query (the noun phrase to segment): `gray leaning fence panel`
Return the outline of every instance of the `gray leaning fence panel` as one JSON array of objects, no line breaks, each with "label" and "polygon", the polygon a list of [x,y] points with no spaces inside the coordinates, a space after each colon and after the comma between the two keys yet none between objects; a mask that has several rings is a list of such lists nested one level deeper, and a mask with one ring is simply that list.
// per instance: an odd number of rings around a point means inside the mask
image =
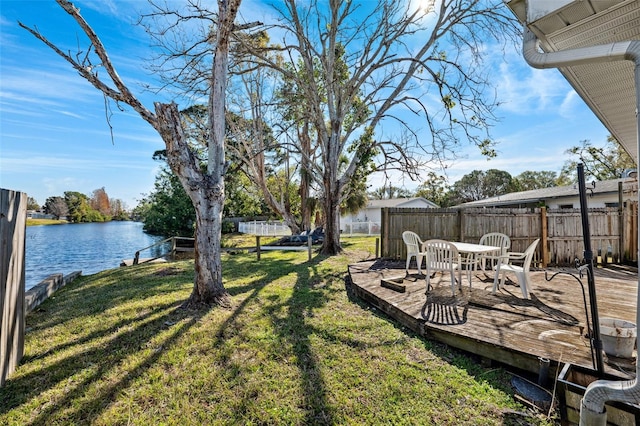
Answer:
[{"label": "gray leaning fence panel", "polygon": [[1,317],[0,330],[0,386],[4,385],[6,379],[16,368],[22,357],[24,349],[25,314],[24,306],[25,270],[24,266],[27,194],[4,189],[0,189],[0,313]]},{"label": "gray leaning fence panel", "polygon": [[[548,238],[551,257],[551,263],[561,265],[569,264],[576,258],[583,259],[584,245],[580,209],[555,209],[549,211],[547,215]],[[621,262],[623,258],[620,252],[620,213],[618,209],[612,208],[595,208],[589,210],[589,225],[591,237],[591,245],[594,252],[594,261],[603,263]],[[600,258],[597,257],[600,252]]]}]

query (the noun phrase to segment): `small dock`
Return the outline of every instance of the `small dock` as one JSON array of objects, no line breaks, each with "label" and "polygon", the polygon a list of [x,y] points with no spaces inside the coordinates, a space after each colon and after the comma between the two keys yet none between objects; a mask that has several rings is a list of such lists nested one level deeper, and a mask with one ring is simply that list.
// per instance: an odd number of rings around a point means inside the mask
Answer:
[{"label": "small dock", "polygon": [[[131,266],[146,263],[160,263],[167,262],[168,258],[173,260],[187,256],[192,256],[195,251],[195,239],[187,237],[179,237],[170,237],[137,251],[132,259],[123,259],[120,264],[121,267]],[[154,249],[157,251],[168,245],[168,251],[165,252],[154,257],[144,258],[139,257],[141,252],[147,250]]]},{"label": "small dock", "polygon": [[[168,261],[164,258],[140,258],[137,262],[138,264],[149,263],[165,263]],[[134,263],[135,259],[123,259],[120,264],[121,267],[130,266],[134,265]]]},{"label": "small dock", "polygon": [[[550,360],[549,374],[555,377],[561,364],[569,363],[594,370],[587,330],[587,319],[580,282],[567,273],[558,274],[550,281],[545,280],[545,271],[531,271],[531,299],[523,299],[518,283],[506,281],[504,287],[492,294],[493,274],[480,271],[472,272],[471,287],[464,270],[462,276],[462,287],[453,297],[449,279],[438,274],[430,281],[434,287],[427,295],[425,277],[413,270],[405,277],[404,261],[391,261],[377,260],[350,265],[348,270],[354,294],[419,335],[509,366],[534,373],[539,373],[541,357]],[[606,268],[594,271],[599,318],[610,317],[635,322],[637,285],[637,269],[620,268],[616,270]],[[635,375],[635,359],[622,359],[604,356],[605,373],[627,379]],[[588,280],[585,274],[582,278],[589,310]],[[549,278],[559,270],[547,270]]]}]

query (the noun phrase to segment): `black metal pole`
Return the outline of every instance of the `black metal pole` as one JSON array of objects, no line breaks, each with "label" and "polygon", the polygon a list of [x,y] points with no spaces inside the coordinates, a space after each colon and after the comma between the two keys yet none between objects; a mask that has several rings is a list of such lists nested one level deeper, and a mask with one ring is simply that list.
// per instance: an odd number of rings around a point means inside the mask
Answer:
[{"label": "black metal pole", "polygon": [[586,191],[584,175],[584,166],[581,162],[577,167],[581,215],[584,241],[584,258],[588,268],[587,279],[588,277],[588,286],[593,334],[590,338],[592,343],[592,347],[595,348],[596,368],[599,377],[603,377],[604,371],[602,353],[602,343],[600,335],[599,320],[595,285],[593,265],[593,254],[591,244],[587,206]]}]

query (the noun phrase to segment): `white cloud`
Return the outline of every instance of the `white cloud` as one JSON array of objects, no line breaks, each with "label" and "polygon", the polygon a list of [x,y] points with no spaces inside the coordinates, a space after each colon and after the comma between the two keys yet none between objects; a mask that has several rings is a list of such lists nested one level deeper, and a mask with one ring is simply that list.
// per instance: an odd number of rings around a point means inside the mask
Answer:
[{"label": "white cloud", "polygon": [[[0,164],[4,173],[24,173],[26,169],[32,173],[36,173],[41,171],[58,170],[92,171],[109,169],[118,170],[130,170],[134,169],[147,170],[150,168],[149,163],[143,163],[141,162],[139,157],[122,152],[121,157],[126,155],[127,159],[118,157],[118,153],[109,152],[105,150],[93,150],[92,152],[83,152],[83,157],[57,156],[34,156],[30,155],[18,156],[9,156],[3,155],[0,159]],[[151,153],[149,153],[149,162],[151,161]],[[91,155],[91,159],[86,157]]]},{"label": "white cloud", "polygon": [[514,47],[510,47],[504,50],[495,46],[487,46],[486,52],[494,52],[489,57],[486,65],[490,68],[492,75],[492,83],[496,90],[497,97],[501,104],[499,111],[503,113],[523,115],[545,111],[558,111],[571,88],[559,71],[555,69],[547,69],[541,70],[530,67],[525,61],[520,50]]},{"label": "white cloud", "polygon": [[575,112],[575,109],[579,106],[583,104],[582,100],[575,91],[576,90],[571,89],[567,93],[559,108],[559,112],[562,117],[571,118]]},{"label": "white cloud", "polygon": [[517,69],[504,62],[500,67],[500,75],[496,85],[498,96],[502,104],[500,109],[506,112],[523,115],[533,112],[539,112],[543,110],[558,109],[562,103],[562,98],[566,93],[567,84],[558,72],[553,70]]},{"label": "white cloud", "polygon": [[73,190],[70,188],[77,188],[82,186],[86,183],[83,180],[72,177],[54,178],[45,177],[40,181],[45,189],[47,194],[56,194],[56,196],[61,196],[66,191]]},{"label": "white cloud", "polygon": [[0,82],[0,88],[3,98],[3,103],[7,100],[14,101],[18,106],[22,105],[26,106],[59,105],[69,101],[79,103],[84,99],[94,98],[98,97],[98,92],[71,70],[66,68],[61,70],[53,62],[49,61],[30,68],[11,66],[2,66],[2,78]]},{"label": "white cloud", "polygon": [[106,15],[110,15],[126,21],[128,22],[137,19],[137,15],[134,11],[134,7],[142,2],[136,1],[125,1],[103,0],[97,1],[93,0],[89,1],[83,0],[76,0],[76,3],[80,9],[81,15],[84,10],[90,10]]}]

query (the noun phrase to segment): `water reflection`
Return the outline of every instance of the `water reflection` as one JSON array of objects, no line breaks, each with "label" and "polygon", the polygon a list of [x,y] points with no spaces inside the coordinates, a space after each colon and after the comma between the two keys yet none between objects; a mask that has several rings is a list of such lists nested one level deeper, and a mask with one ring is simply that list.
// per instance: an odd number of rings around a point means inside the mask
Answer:
[{"label": "water reflection", "polygon": [[[83,275],[89,275],[104,270],[119,267],[121,260],[133,258],[136,251],[162,240],[163,237],[150,235],[143,232],[142,223],[136,222],[115,222],[98,223],[32,226],[26,228],[26,251],[25,262],[27,290],[37,284],[52,273],[61,273],[66,274],[80,269]],[[150,257],[160,254],[163,249],[158,247],[155,252],[147,251],[142,253],[141,257]]]}]

